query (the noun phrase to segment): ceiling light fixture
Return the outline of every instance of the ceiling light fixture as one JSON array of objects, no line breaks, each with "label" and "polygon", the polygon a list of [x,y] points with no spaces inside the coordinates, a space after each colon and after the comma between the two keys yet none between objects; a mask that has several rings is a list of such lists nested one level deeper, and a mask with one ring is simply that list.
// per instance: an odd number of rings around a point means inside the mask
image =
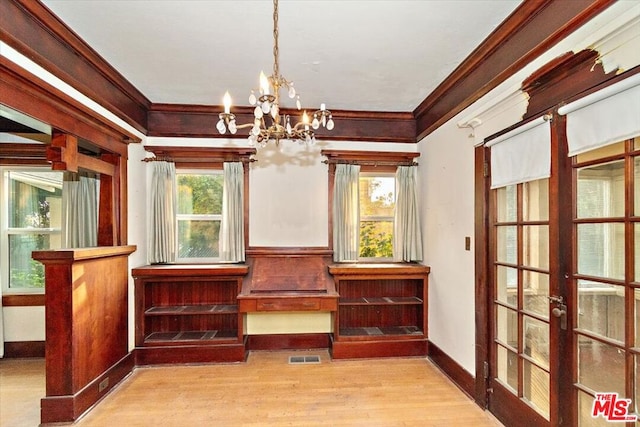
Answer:
[{"label": "ceiling light fixture", "polygon": [[260,85],[258,97],[253,89],[249,97],[249,103],[255,106],[253,123],[237,124],[235,116],[230,110],[231,106],[231,98],[229,92],[225,93],[223,100],[224,112],[219,113],[219,120],[216,127],[221,134],[225,134],[228,129],[231,134],[235,134],[238,129],[250,128],[248,140],[250,145],[266,146],[269,141],[273,141],[278,145],[280,140],[296,140],[302,143],[315,144],[314,130],[321,126],[330,131],[335,127],[332,115],[323,102],[319,110],[315,111],[311,117],[304,111],[299,122],[292,125],[290,114],[281,115],[280,106],[280,89],[286,89],[290,98],[296,98],[296,108],[301,111],[301,105],[299,95],[297,95],[292,82],[287,80],[280,75],[279,67],[278,30],[278,0],[273,0],[274,7],[273,18],[274,28],[273,32],[274,42],[273,54],[274,58],[273,74],[268,77],[261,71],[260,76]]}]

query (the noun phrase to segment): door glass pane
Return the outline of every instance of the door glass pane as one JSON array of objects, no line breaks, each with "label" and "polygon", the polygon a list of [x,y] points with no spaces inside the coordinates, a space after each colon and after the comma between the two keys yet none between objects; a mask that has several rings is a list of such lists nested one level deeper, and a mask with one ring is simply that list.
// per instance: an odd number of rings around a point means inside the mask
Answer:
[{"label": "door glass pane", "polygon": [[[579,427],[605,427],[615,425],[607,422],[603,417],[592,418],[592,414],[593,402],[594,398],[590,395],[581,391],[578,392],[579,418]],[[623,422],[618,425],[625,425]]]},{"label": "door glass pane", "polygon": [[599,223],[595,224],[578,224],[577,233],[578,273],[591,276],[596,276],[617,279],[624,279],[625,260],[624,253],[624,225],[620,223]]},{"label": "door glass pane", "polygon": [[497,259],[499,262],[503,262],[511,264],[517,264],[517,226],[497,226]]},{"label": "door glass pane", "polygon": [[525,399],[530,402],[537,411],[546,418],[549,419],[549,374],[535,365],[525,360],[523,370],[523,394]]},{"label": "door glass pane", "polygon": [[510,267],[498,266],[496,268],[497,299],[502,302],[506,303],[515,307],[517,303],[518,292],[517,287],[517,269]]},{"label": "door glass pane", "polygon": [[624,191],[624,160],[586,167],[578,170],[577,195],[577,210],[578,218],[595,218],[620,217],[624,215],[625,192]]},{"label": "door glass pane", "polygon": [[549,266],[549,254],[548,250],[549,246],[549,234],[547,225],[537,225],[533,226],[523,226],[523,265],[536,268],[548,270]]},{"label": "door glass pane", "polygon": [[512,186],[503,187],[496,190],[497,218],[497,222],[515,222],[517,218],[517,201],[516,194],[517,196],[516,185],[510,185]]},{"label": "door glass pane", "polygon": [[549,296],[549,275],[544,273],[539,273],[527,270],[523,270],[523,306],[526,311],[536,313],[545,317],[548,317],[549,309],[548,294]]},{"label": "door glass pane", "polygon": [[517,325],[517,312],[513,310],[500,306],[496,306],[497,310],[496,329],[496,338],[503,343],[513,347],[517,349],[518,328]]},{"label": "door glass pane", "polygon": [[625,352],[621,349],[589,338],[578,334],[578,382],[596,392],[616,392],[622,397],[625,392],[625,379],[624,374]]},{"label": "door glass pane", "polygon": [[517,390],[517,384],[518,370],[517,355],[513,352],[497,344],[497,378],[507,386],[511,388],[515,394]]},{"label": "door glass pane", "polygon": [[624,328],[625,310],[624,299],[625,291],[624,287],[612,285],[592,281],[578,280],[578,328],[583,329],[624,343]]},{"label": "door glass pane", "polygon": [[549,325],[545,322],[543,322],[528,316],[523,316],[523,323],[524,354],[526,354],[543,367],[549,369]]},{"label": "door glass pane", "polygon": [[636,282],[640,281],[640,223],[635,223],[634,226],[634,279]]},{"label": "door glass pane", "polygon": [[548,188],[549,180],[546,179],[528,182],[523,184],[523,221],[547,221],[549,212],[549,201]]}]

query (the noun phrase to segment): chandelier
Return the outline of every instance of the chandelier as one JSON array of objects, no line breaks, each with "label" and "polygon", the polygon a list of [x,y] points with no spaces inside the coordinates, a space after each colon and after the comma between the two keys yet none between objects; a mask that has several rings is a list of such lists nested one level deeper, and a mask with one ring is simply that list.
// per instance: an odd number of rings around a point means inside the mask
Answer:
[{"label": "chandelier", "polygon": [[282,115],[280,107],[280,89],[286,89],[289,98],[295,98],[297,110],[301,110],[300,96],[296,94],[293,82],[286,80],[280,73],[279,67],[278,30],[278,0],[274,0],[273,22],[274,26],[273,35],[274,41],[273,54],[274,58],[273,73],[269,78],[261,70],[260,77],[260,85],[257,96],[253,89],[249,97],[249,104],[254,106],[254,123],[237,124],[235,115],[230,111],[231,105],[231,98],[229,92],[225,93],[223,100],[224,112],[219,113],[219,120],[216,127],[220,134],[225,134],[227,130],[232,134],[236,133],[238,129],[250,128],[248,140],[250,145],[266,146],[269,141],[273,141],[278,145],[280,140],[296,140],[301,143],[314,144],[315,140],[314,130],[321,126],[330,131],[335,127],[331,112],[322,103],[319,110],[315,111],[311,117],[304,110],[298,122],[292,124],[292,117],[287,114]]}]

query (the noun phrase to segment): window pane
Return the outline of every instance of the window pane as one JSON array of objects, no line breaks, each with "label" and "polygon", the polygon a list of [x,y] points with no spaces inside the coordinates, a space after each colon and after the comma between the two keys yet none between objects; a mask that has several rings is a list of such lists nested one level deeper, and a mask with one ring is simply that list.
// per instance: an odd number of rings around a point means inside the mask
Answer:
[{"label": "window pane", "polygon": [[[622,349],[600,342],[594,340],[584,336],[578,335],[578,382],[596,392],[616,392],[623,397],[625,391],[625,380],[624,373],[625,353]],[[606,367],[606,375],[603,375],[603,367]]]},{"label": "window pane", "polygon": [[549,278],[548,274],[540,273],[524,270],[523,271],[523,306],[525,310],[536,313],[545,317],[548,317],[549,311],[549,304],[548,300],[549,290]]},{"label": "window pane", "polygon": [[534,408],[542,415],[549,420],[549,411],[550,407],[549,402],[549,374],[535,365],[525,360],[523,368],[523,393],[525,400],[531,403]]},{"label": "window pane", "polygon": [[523,316],[524,355],[525,354],[529,356],[544,368],[549,368],[549,324],[527,316]]},{"label": "window pane", "polygon": [[516,394],[518,377],[518,370],[517,355],[513,352],[497,344],[497,378],[503,382],[506,385],[511,388],[514,393]]},{"label": "window pane", "polygon": [[178,173],[177,178],[178,190],[177,188],[178,202],[178,214],[194,214],[198,215],[221,214],[222,210],[222,198],[223,178],[222,174],[188,174]]},{"label": "window pane", "polygon": [[578,255],[578,273],[586,275],[604,277],[618,279],[624,279],[625,260],[624,253],[624,225],[619,223],[602,223],[600,224],[581,224],[577,225],[578,243],[577,251]]},{"label": "window pane", "polygon": [[9,195],[8,228],[60,228],[60,220],[62,189],[62,172],[12,171],[7,173],[9,180]]},{"label": "window pane", "polygon": [[518,336],[517,313],[516,311],[500,306],[496,306],[497,313],[496,320],[496,327],[497,331],[496,335],[497,339],[503,343],[516,348],[518,347]]},{"label": "window pane", "polygon": [[634,223],[634,249],[635,247],[634,254],[634,272],[635,282],[640,281],[640,223]]},{"label": "window pane", "polygon": [[60,245],[60,238],[59,234],[54,235],[46,234],[21,234],[17,235],[9,235],[8,241],[9,255],[9,288],[44,288],[44,265],[32,259],[31,254],[33,250],[59,249]]},{"label": "window pane", "polygon": [[360,238],[360,257],[367,258],[393,258],[393,225],[395,205],[395,176],[391,175],[377,176],[361,175],[359,179]]},{"label": "window pane", "polygon": [[510,185],[512,186],[502,187],[496,190],[497,203],[497,222],[515,222],[517,218],[517,201],[516,197],[517,193],[517,185]]},{"label": "window pane", "polygon": [[623,153],[625,149],[624,142],[618,142],[620,143],[610,144],[600,148],[586,152],[577,156],[577,162],[580,163],[604,158],[613,156],[618,155]]},{"label": "window pane", "polygon": [[624,324],[625,314],[624,297],[625,291],[624,287],[590,281],[578,280],[578,328],[583,329],[624,343]]},{"label": "window pane", "polygon": [[517,264],[517,226],[497,226],[497,261],[513,264]]},{"label": "window pane", "polygon": [[614,162],[582,168],[578,170],[577,195],[577,212],[578,218],[595,218],[620,217],[624,215],[624,204],[625,200],[624,185],[624,161],[620,160]]},{"label": "window pane", "polygon": [[549,266],[549,233],[547,225],[538,225],[534,226],[523,226],[523,265],[541,269],[548,270]]},{"label": "window pane", "polygon": [[523,221],[547,221],[549,217],[549,200],[548,189],[549,179],[545,179],[523,183]]},{"label": "window pane", "polygon": [[178,220],[178,258],[219,258],[219,249],[218,245],[219,239],[220,221],[210,220],[212,221]]},{"label": "window pane", "polygon": [[515,307],[517,306],[517,299],[518,295],[517,284],[517,269],[503,266],[496,266],[496,272],[497,300],[506,303]]},{"label": "window pane", "polygon": [[389,258],[393,257],[393,221],[360,221],[360,257],[385,257]]},{"label": "window pane", "polygon": [[593,403],[594,398],[590,395],[581,391],[578,391],[579,399],[579,427],[610,427],[615,424],[624,425],[626,424],[622,423],[610,423],[602,416],[595,418],[592,417],[592,413]]}]

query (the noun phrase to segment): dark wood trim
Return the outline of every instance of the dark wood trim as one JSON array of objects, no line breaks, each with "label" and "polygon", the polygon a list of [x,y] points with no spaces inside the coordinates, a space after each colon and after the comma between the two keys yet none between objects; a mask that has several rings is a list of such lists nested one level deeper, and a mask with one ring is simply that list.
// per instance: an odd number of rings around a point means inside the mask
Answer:
[{"label": "dark wood trim", "polygon": [[133,353],[129,353],[104,372],[76,393],[63,395],[47,396],[41,399],[41,425],[57,425],[62,422],[73,422],[77,420],[95,404],[132,372],[135,366],[135,361]]},{"label": "dark wood trim", "polygon": [[419,141],[503,82],[562,39],[615,2],[614,0],[577,0],[573,1],[551,0],[533,0],[524,2],[471,53],[413,112],[416,119],[416,140]]},{"label": "dark wood trim", "polygon": [[21,53],[114,113],[139,131],[146,132],[146,112],[150,105],[150,101],[44,5],[39,1],[19,0],[0,1],[0,39],[13,47]]},{"label": "dark wood trim", "polygon": [[4,164],[11,164],[15,162],[14,164],[46,164],[46,145],[41,143],[26,144],[20,143],[2,143],[0,146],[0,160],[2,160]]},{"label": "dark wood trim", "polygon": [[247,350],[297,350],[320,349],[328,349],[330,346],[330,334],[326,333],[311,333],[307,334],[279,334],[257,335],[251,335],[247,337]]},{"label": "dark wood trim", "polygon": [[380,164],[380,166],[391,165],[395,166],[400,165],[413,165],[416,158],[420,156],[420,152],[393,152],[342,150],[325,149],[321,151],[321,155],[327,157],[326,163],[342,163],[372,165]]},{"label": "dark wood trim", "polygon": [[338,359],[372,358],[385,357],[424,357],[429,355],[429,345],[428,341],[425,337],[424,339],[401,340],[394,341],[392,340],[367,341],[340,341],[332,340],[332,344],[331,353],[333,358]]},{"label": "dark wood trim", "polygon": [[429,359],[454,383],[466,394],[473,399],[476,393],[475,391],[475,378],[452,358],[444,352],[436,345],[431,341],[429,341]]},{"label": "dark wood trim", "polygon": [[4,358],[45,358],[45,341],[24,341],[22,342],[4,342]]},{"label": "dark wood trim", "polygon": [[246,359],[246,354],[244,342],[239,344],[227,344],[212,346],[175,346],[153,347],[136,347],[135,352],[136,366],[164,364],[209,363],[222,363],[241,362]]},{"label": "dark wood trim", "polygon": [[246,162],[250,162],[251,157],[257,153],[256,149],[251,147],[187,147],[165,146],[145,146],[146,151],[154,153],[156,158],[176,162],[176,164],[182,164],[188,167],[201,163],[219,163],[220,165],[224,162],[235,162],[239,161]]},{"label": "dark wood trim", "polygon": [[45,293],[39,294],[32,294],[10,295],[2,295],[2,306],[6,307],[11,306],[16,307],[39,306],[45,306]]},{"label": "dark wood trim", "polygon": [[68,133],[85,140],[108,152],[115,153],[127,157],[127,143],[141,141],[137,136],[96,113],[78,101],[42,80],[36,77],[6,58],[0,55],[0,103],[37,119],[64,133]]},{"label": "dark wood trim", "polygon": [[489,257],[489,241],[488,237],[489,225],[488,207],[489,203],[489,176],[485,176],[485,171],[489,171],[489,162],[487,150],[484,146],[475,147],[475,180],[474,185],[475,201],[474,205],[475,225],[475,309],[475,333],[476,337],[475,356],[476,363],[475,370],[475,386],[471,395],[481,407],[486,408],[488,404],[487,398],[488,378],[486,378],[490,360],[489,356],[491,349],[489,338],[490,334],[489,296],[488,281]]},{"label": "dark wood trim", "polygon": [[[322,140],[415,143],[415,122],[412,113],[375,112],[367,111],[345,111],[332,111],[333,118],[336,124],[335,129],[331,131],[320,129],[315,131],[316,138]],[[221,134],[215,129],[215,124],[218,120],[218,114],[223,111],[223,106],[209,106],[170,104],[152,104],[148,113],[148,135],[160,137],[196,137],[246,139],[248,135],[248,130],[239,130],[237,134]],[[241,107],[234,107],[237,123],[249,123],[254,121],[253,107]],[[281,113],[296,116],[298,110],[283,109]]]}]

